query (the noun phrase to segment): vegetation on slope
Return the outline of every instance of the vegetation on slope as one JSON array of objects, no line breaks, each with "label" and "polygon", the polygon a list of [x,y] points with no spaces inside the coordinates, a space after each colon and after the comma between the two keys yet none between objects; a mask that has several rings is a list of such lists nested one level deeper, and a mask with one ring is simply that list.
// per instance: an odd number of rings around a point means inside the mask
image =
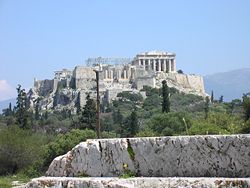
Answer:
[{"label": "vegetation on slope", "polygon": [[[229,134],[250,133],[250,94],[244,94],[243,99],[236,99],[230,102],[223,102],[223,97],[219,100],[206,98],[206,100],[201,97],[190,94],[183,94],[172,88],[158,89],[147,87],[142,88],[146,93],[147,98],[144,99],[139,93],[133,93],[123,92],[118,95],[119,99],[109,104],[102,104],[101,122],[102,134],[103,137],[123,137],[146,136],[159,136],[209,134]],[[61,112],[53,111],[40,111],[37,108],[34,113],[30,112],[26,102],[26,92],[19,85],[18,90],[17,104],[14,108],[10,105],[5,109],[0,117],[0,176],[10,176],[16,174],[32,177],[43,175],[54,158],[65,153],[79,143],[87,139],[96,137],[95,130],[95,116],[94,101],[88,98],[85,107],[78,109],[78,113],[74,115],[69,110],[65,109]],[[4,184],[5,180],[1,178],[0,183]]]}]

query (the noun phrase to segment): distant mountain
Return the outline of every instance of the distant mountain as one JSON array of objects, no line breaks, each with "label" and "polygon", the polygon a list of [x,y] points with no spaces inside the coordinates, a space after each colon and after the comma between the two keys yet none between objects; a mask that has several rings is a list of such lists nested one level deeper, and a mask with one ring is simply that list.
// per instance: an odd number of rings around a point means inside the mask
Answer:
[{"label": "distant mountain", "polygon": [[11,99],[5,100],[4,101],[0,101],[0,114],[2,114],[2,110],[8,107],[10,102],[11,103],[13,108],[16,104],[16,99],[14,98]]},{"label": "distant mountain", "polygon": [[224,96],[224,100],[226,101],[230,101],[237,98],[241,100],[243,93],[247,93],[250,92],[250,68],[246,68],[244,69],[235,70],[221,73],[220,73],[204,76],[205,89],[208,94],[211,95],[211,91],[213,90],[215,98],[216,99],[217,99],[222,95]]}]

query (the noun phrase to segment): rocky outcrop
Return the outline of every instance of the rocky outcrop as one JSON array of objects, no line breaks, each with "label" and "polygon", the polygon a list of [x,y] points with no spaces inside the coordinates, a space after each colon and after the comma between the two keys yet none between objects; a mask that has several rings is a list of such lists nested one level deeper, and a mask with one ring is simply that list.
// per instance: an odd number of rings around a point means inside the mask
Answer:
[{"label": "rocky outcrop", "polygon": [[[43,111],[52,110],[61,111],[66,109],[71,111],[71,113],[75,113],[78,106],[83,107],[86,101],[86,98],[81,98],[82,94],[91,93],[90,95],[95,95],[96,87],[96,76],[94,70],[102,67],[99,77],[100,94],[100,98],[105,104],[117,99],[117,93],[124,91],[135,92],[133,91],[139,92],[145,86],[149,86],[154,88],[158,88],[162,87],[162,81],[166,80],[169,87],[173,87],[179,91],[188,94],[198,95],[204,97],[208,94],[205,93],[202,76],[178,73],[174,71],[168,72],[164,71],[148,70],[139,66],[135,66],[131,64],[123,65],[110,65],[104,64],[101,66],[89,66],[91,67],[78,66],[72,71],[64,69],[61,71],[56,71],[54,79],[50,80],[35,80],[34,86],[28,96],[31,110],[35,109],[34,101],[39,101],[38,105],[40,110]],[[79,100],[75,99],[77,95],[81,96]]]},{"label": "rocky outcrop", "polygon": [[34,87],[39,96],[40,96],[44,97],[49,95],[50,93],[54,91],[54,83],[55,85],[54,81],[55,83],[54,79],[50,80],[47,79],[43,80],[37,80],[39,81],[35,80],[34,83]]},{"label": "rocky outcrop", "polygon": [[201,96],[205,97],[207,94],[205,93],[203,77],[198,75],[188,74],[170,73],[166,73],[160,72],[156,74],[156,87],[160,88],[161,86],[162,88],[162,81],[165,80],[166,80],[169,87],[171,87],[175,88],[179,91],[188,94],[192,94]]},{"label": "rocky outcrop", "polygon": [[184,187],[216,187],[250,187],[250,178],[241,178],[237,179],[227,178],[131,178],[127,179],[111,178],[73,178],[65,177],[59,178],[43,177],[34,179],[24,187],[27,188],[45,188],[43,187],[52,188],[87,188],[92,187],[92,188],[96,187],[105,188],[150,188],[154,187],[161,188]]},{"label": "rocky outcrop", "polygon": [[134,172],[137,176],[152,177],[239,177],[250,177],[250,135],[236,135],[224,136],[220,135],[218,136],[189,136],[167,137],[135,138],[130,138],[90,140],[83,142],[76,146],[66,154],[55,158],[51,164],[47,172],[47,176],[69,176],[74,177],[81,176],[106,177],[113,177],[121,175],[129,171]]}]

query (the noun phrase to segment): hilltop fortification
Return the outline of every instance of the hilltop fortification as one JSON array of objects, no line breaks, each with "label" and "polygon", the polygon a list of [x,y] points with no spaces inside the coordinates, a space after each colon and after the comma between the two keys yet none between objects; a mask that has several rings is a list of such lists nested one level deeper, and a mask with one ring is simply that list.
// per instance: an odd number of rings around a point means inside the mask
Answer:
[{"label": "hilltop fortification", "polygon": [[[176,55],[173,53],[154,51],[138,54],[131,60],[127,58],[116,60],[109,58],[102,58],[88,59],[88,66],[77,66],[72,70],[64,69],[60,71],[55,71],[54,79],[36,80],[34,82],[34,87],[29,91],[30,104],[31,108],[34,107],[34,100],[39,98],[39,103],[41,110],[57,109],[61,110],[64,108],[70,109],[72,112],[76,112],[76,104],[82,107],[85,105],[86,94],[89,93],[93,98],[95,95],[96,85],[95,78],[95,74],[94,70],[100,70],[100,89],[101,101],[108,103],[116,99],[118,93],[124,91],[135,92],[139,93],[143,86],[149,86],[155,88],[161,87],[162,80],[166,80],[169,87],[173,87],[184,93],[189,93],[202,96],[206,96],[204,88],[203,77],[196,75],[190,75],[176,72]],[[123,63],[117,63],[118,61]]]}]

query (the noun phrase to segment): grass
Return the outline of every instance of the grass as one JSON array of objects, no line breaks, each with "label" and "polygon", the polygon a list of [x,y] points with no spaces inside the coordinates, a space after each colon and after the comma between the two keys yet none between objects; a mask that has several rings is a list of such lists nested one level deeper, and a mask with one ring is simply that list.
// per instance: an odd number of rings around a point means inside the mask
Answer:
[{"label": "grass", "polygon": [[127,149],[129,155],[132,161],[134,161],[135,157],[135,154],[131,145],[129,141],[129,139],[127,139],[128,146]]},{"label": "grass", "polygon": [[136,176],[137,175],[133,172],[129,170],[125,170],[124,175],[123,173],[120,177],[119,175],[119,178],[127,179],[128,178],[132,178]]},{"label": "grass", "polygon": [[31,179],[26,176],[18,174],[19,175],[15,175],[11,176],[12,175],[6,176],[0,176],[0,187],[3,188],[11,188],[13,187],[12,184],[13,181],[19,181],[21,183],[26,183]]}]

